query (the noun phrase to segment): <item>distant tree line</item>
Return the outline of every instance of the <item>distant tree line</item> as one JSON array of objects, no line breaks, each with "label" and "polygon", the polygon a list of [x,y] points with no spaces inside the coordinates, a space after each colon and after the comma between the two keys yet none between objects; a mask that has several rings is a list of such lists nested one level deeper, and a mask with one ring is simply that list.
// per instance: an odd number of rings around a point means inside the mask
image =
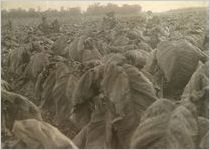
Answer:
[{"label": "distant tree line", "polygon": [[43,15],[50,16],[54,16],[58,17],[63,16],[74,16],[83,14],[81,13],[81,9],[80,7],[76,7],[74,8],[69,8],[66,10],[65,10],[61,8],[61,10],[52,9],[48,9],[48,10],[41,12],[43,11],[35,10],[34,8],[30,8],[28,11],[20,8],[16,9],[10,9],[9,11],[5,10],[1,10],[2,17],[9,17],[7,18],[16,17],[39,17]]},{"label": "distant tree line", "polygon": [[61,7],[60,10],[53,9],[49,9],[45,11],[41,12],[40,7],[38,9],[30,8],[29,10],[25,10],[20,8],[16,9],[10,9],[9,11],[4,9],[1,10],[2,17],[38,17],[42,15],[51,16],[57,16],[55,17],[64,16],[62,17],[69,16],[90,15],[103,15],[108,12],[112,11],[116,13],[117,14],[124,14],[122,15],[129,14],[136,14],[140,13],[142,9],[140,5],[128,5],[126,4],[122,6],[121,7],[115,4],[110,3],[106,5],[100,5],[100,3],[96,3],[94,4],[89,6],[85,12],[82,12],[81,8],[79,7],[70,8],[64,9],[64,7]]},{"label": "distant tree line", "polygon": [[87,9],[85,13],[89,15],[99,15],[104,14],[108,12],[113,11],[117,14],[136,14],[140,13],[142,9],[140,5],[130,5],[126,4],[120,7],[119,6],[115,4],[109,3],[108,4],[104,6],[105,5],[100,5],[100,3],[95,3],[97,4],[90,5]]}]

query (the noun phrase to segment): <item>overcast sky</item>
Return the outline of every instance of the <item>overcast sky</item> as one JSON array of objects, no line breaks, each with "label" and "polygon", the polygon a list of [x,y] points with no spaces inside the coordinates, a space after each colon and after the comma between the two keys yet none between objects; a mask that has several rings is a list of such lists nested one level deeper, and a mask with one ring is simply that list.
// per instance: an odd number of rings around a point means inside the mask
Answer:
[{"label": "overcast sky", "polygon": [[124,4],[138,4],[142,6],[144,12],[145,11],[150,10],[154,12],[158,12],[165,11],[172,9],[182,8],[191,7],[207,7],[208,5],[208,0],[202,0],[192,1],[188,0],[182,1],[136,1],[124,1],[126,0],[120,1],[107,1],[109,0],[103,1],[96,1],[98,0],[92,1],[69,1],[55,0],[51,1],[41,0],[43,1],[37,0],[2,0],[2,9],[6,9],[21,8],[26,9],[33,8],[37,9],[39,6],[41,9],[42,10],[46,10],[49,8],[55,9],[59,10],[62,5],[64,8],[75,7],[81,7],[83,11],[90,5],[95,3],[98,2],[102,5],[105,5],[109,3],[117,4],[120,6]]}]

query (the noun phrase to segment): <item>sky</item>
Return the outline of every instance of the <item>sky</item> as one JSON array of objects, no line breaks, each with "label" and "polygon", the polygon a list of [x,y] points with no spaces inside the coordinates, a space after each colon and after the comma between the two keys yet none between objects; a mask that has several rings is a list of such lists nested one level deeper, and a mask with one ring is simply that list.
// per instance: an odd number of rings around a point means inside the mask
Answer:
[{"label": "sky", "polygon": [[128,1],[124,0],[122,1],[118,1],[110,0],[112,1],[106,0],[99,0],[101,1],[94,0],[90,1],[88,0],[84,1],[78,0],[80,1],[71,0],[67,1],[59,0],[53,0],[49,1],[45,0],[39,1],[41,0],[2,0],[1,7],[3,9],[10,9],[19,8],[26,9],[33,8],[38,9],[36,8],[40,7],[42,11],[49,9],[49,8],[54,9],[60,10],[61,6],[65,8],[74,7],[81,7],[82,11],[86,10],[89,5],[99,2],[101,5],[105,5],[109,3],[118,4],[120,7],[124,4],[130,4],[130,5],[134,4],[138,4],[142,6],[144,12],[150,10],[154,12],[160,12],[169,10],[174,9],[182,8],[195,7],[208,7],[209,0],[197,0],[192,1],[188,0],[182,1],[153,1],[149,0],[145,1]]}]

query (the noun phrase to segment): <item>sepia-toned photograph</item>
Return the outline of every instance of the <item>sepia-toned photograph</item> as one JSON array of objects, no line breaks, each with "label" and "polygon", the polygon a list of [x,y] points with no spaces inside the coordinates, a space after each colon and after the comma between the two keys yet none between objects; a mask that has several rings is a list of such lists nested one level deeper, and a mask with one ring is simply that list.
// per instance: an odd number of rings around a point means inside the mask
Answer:
[{"label": "sepia-toned photograph", "polygon": [[8,149],[209,149],[209,6],[209,0],[190,1],[190,0],[177,1],[139,0],[134,1],[96,0],[89,1],[81,0],[77,1],[73,0],[1,0],[1,149]]}]

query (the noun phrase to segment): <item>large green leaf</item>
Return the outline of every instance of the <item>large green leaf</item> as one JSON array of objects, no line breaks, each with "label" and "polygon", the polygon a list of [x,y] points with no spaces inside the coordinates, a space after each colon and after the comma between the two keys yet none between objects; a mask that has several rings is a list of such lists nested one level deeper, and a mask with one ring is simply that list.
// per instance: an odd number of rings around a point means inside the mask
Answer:
[{"label": "large green leaf", "polygon": [[[60,81],[59,80],[67,74],[69,73],[69,69],[67,65],[65,63],[59,62],[55,64],[53,64],[54,67],[50,69],[51,70],[47,73],[47,77],[43,77],[43,75],[40,76],[40,78],[38,78],[36,86],[37,87],[37,91],[40,91],[40,87],[42,87],[41,96],[42,105],[44,105],[44,103],[46,103],[50,106],[52,106],[54,103],[55,105],[54,100],[53,89],[57,83],[58,85]],[[47,78],[42,81],[43,79],[41,78]],[[42,83],[40,82],[41,80],[42,82]],[[62,81],[61,85],[63,83]],[[39,80],[39,84],[38,82]]]},{"label": "large green leaf", "polygon": [[68,53],[69,51],[69,56],[72,61],[77,61],[81,62],[81,54],[84,49],[84,41],[86,37],[85,36],[81,36],[76,38],[70,43],[71,44],[67,47]]},{"label": "large green leaf", "polygon": [[127,62],[132,65],[135,66],[140,69],[144,67],[143,66],[146,64],[147,60],[148,56],[149,58],[149,53],[146,52],[142,50],[131,50],[129,51],[128,51],[124,54],[127,59]]},{"label": "large green leaf", "polygon": [[162,72],[162,82],[163,80],[162,85],[163,97],[165,97],[171,99],[180,99],[180,97],[185,87],[189,81],[192,75],[196,69],[198,64],[199,60],[205,61],[206,57],[199,49],[191,44],[185,40],[179,40],[177,41],[168,41],[162,42],[158,44],[156,56],[158,68],[160,68],[158,70]]},{"label": "large green leaf", "polygon": [[131,148],[148,149],[146,148],[153,149],[168,149],[173,148],[175,149],[196,148],[195,140],[196,140],[198,132],[198,128],[196,112],[195,106],[189,102],[181,104],[177,106],[169,100],[163,99],[162,100],[158,100],[149,107],[145,112],[138,127],[133,135],[131,144]]},{"label": "large green leaf", "polygon": [[55,84],[56,80],[56,76],[55,72],[52,71],[46,79],[43,84],[43,90],[41,96],[41,107],[46,107],[46,106],[48,107],[52,106],[53,102],[52,90]]},{"label": "large green leaf", "polygon": [[8,60],[9,66],[9,70],[12,74],[13,73],[20,75],[23,73],[24,68],[24,64],[28,63],[30,59],[30,55],[29,50],[28,52],[24,46],[20,47],[20,48],[10,51]]},{"label": "large green leaf", "polygon": [[13,132],[18,139],[25,143],[25,148],[33,149],[34,148],[41,148],[45,149],[54,148],[77,148],[70,139],[69,139],[64,135],[55,127],[46,122],[42,121],[39,121],[35,119],[26,119],[28,120],[16,121],[13,128]]},{"label": "large green leaf", "polygon": [[93,60],[100,60],[102,56],[101,55],[97,49],[95,48],[91,49],[85,49],[82,53],[82,61],[83,63]]},{"label": "large green leaf", "polygon": [[151,104],[156,100],[155,92],[152,83],[136,68],[130,65],[125,64],[125,65],[120,66],[113,63],[112,63],[108,65],[107,64],[105,71],[105,73],[102,85],[105,95],[113,102],[117,104],[115,105],[119,105],[119,110],[121,112],[123,108],[120,108],[121,107],[126,107],[126,104],[132,102],[136,104],[137,110],[139,109],[142,111],[144,110]]},{"label": "large green leaf", "polygon": [[43,52],[39,53],[37,53],[32,56],[29,63],[26,68],[26,74],[30,75],[29,76],[29,77],[36,78],[49,63],[49,60],[47,54]]},{"label": "large green leaf", "polygon": [[62,78],[57,79],[55,84],[52,90],[53,98],[55,102],[56,108],[56,115],[57,119],[61,120],[69,117],[71,112],[72,106],[72,96],[75,88],[77,84],[78,78],[72,74],[67,74],[61,77]]},{"label": "large green leaf", "polygon": [[62,62],[57,62],[55,66],[56,79],[62,78],[64,76],[69,73],[70,69],[67,64],[66,64]]},{"label": "large green leaf", "polygon": [[52,46],[52,48],[51,48],[53,52],[57,55],[66,56],[68,52],[69,51],[65,51],[65,49],[67,45],[67,37],[65,36],[61,36],[60,38],[56,40]]},{"label": "large green leaf", "polygon": [[181,87],[181,88],[185,87],[194,71],[195,71],[199,61],[203,56],[201,56],[199,52],[200,50],[188,42],[184,40],[178,40],[180,41],[162,42],[160,43],[157,48],[157,52],[156,56],[158,65],[160,68],[164,73],[165,77],[169,83],[178,88]]},{"label": "large green leaf", "polygon": [[[79,129],[80,129],[83,127],[90,121],[91,117],[92,110],[95,105],[94,100],[98,95],[101,91],[100,90],[100,83],[102,79],[103,75],[103,66],[98,66],[89,70],[83,75],[82,75],[80,79],[79,79],[74,91],[72,99],[73,105],[73,112],[71,116],[71,120],[76,124]],[[93,103],[93,107],[92,105]]]},{"label": "large green leaf", "polygon": [[103,66],[98,66],[89,70],[79,79],[78,84],[75,89],[75,91],[73,95],[73,105],[76,105],[84,103],[87,101],[91,100],[93,97],[99,93],[100,83],[101,79],[102,81],[103,70]]},{"label": "large green leaf", "polygon": [[209,90],[208,85],[209,87],[209,79],[208,66],[208,62],[204,63],[206,64],[200,63],[197,69],[193,74],[190,80],[186,86],[182,95],[182,99],[193,99],[193,101],[196,105],[199,115],[203,116],[207,118],[209,118],[209,105],[208,107],[209,101],[209,95],[208,97]]},{"label": "large green leaf", "polygon": [[129,39],[126,37],[124,36],[126,35],[120,35],[116,36],[112,44],[114,45],[112,46],[124,46],[128,44],[129,43]]},{"label": "large green leaf", "polygon": [[135,67],[127,64],[117,65],[115,63],[111,63],[106,65],[103,82],[102,83],[102,88],[105,95],[115,106],[116,114],[120,117],[113,119],[113,127],[116,133],[118,142],[117,145],[118,148],[128,148],[132,135],[139,123],[141,117],[146,109],[156,100],[155,91],[151,82]]},{"label": "large green leaf", "polygon": [[3,89],[1,90],[2,106],[2,114],[5,118],[6,120],[6,124],[7,128],[11,129],[13,124],[15,120],[21,120],[25,119],[34,118],[40,120],[42,120],[41,114],[37,106],[27,99],[26,97],[22,96],[22,95],[7,91]]}]

